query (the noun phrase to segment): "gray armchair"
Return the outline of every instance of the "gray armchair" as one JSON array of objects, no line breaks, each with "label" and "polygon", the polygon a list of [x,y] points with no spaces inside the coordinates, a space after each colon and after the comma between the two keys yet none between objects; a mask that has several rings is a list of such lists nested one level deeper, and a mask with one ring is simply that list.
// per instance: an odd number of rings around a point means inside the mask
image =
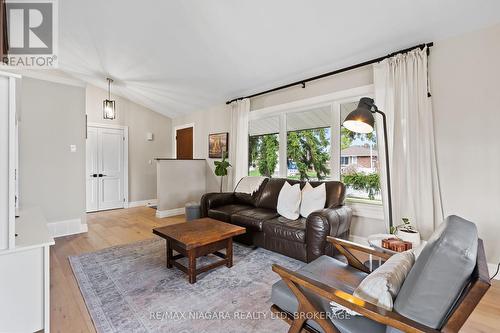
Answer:
[{"label": "gray armchair", "polygon": [[[273,269],[282,279],[273,286],[272,293],[273,311],[281,314],[291,325],[289,332],[298,333],[303,329],[312,332],[334,332],[351,333],[378,332],[383,333],[402,332],[458,332],[490,286],[486,260],[482,240],[478,239],[476,225],[457,216],[450,216],[440,225],[422,251],[408,275],[395,300],[393,310],[389,311],[367,302],[352,295],[355,288],[369,274],[369,270],[352,253],[353,249],[387,259],[390,255],[340,239],[329,237],[329,241],[346,256],[348,264],[324,255],[295,272],[274,264]],[[340,317],[332,313],[329,303],[331,300],[362,315]]]}]

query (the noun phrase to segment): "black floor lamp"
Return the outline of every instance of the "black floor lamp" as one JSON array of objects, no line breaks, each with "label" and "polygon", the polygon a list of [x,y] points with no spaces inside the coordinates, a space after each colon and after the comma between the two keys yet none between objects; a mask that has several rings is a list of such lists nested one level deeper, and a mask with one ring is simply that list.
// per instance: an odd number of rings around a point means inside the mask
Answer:
[{"label": "black floor lamp", "polygon": [[388,201],[389,225],[391,230],[393,226],[391,191],[388,144],[386,115],[376,107],[373,99],[366,97],[361,98],[357,107],[354,111],[350,112],[344,121],[343,126],[349,130],[356,133],[373,133],[375,120],[373,114],[378,113],[382,115],[384,136],[387,181]]}]

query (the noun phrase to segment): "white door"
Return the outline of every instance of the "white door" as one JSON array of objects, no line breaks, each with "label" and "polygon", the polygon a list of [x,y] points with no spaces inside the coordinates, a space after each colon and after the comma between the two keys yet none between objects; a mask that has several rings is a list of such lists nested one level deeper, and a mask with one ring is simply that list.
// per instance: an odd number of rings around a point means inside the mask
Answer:
[{"label": "white door", "polygon": [[124,208],[124,130],[107,128],[94,127],[88,126],[87,153],[87,211],[94,211],[120,208]]}]

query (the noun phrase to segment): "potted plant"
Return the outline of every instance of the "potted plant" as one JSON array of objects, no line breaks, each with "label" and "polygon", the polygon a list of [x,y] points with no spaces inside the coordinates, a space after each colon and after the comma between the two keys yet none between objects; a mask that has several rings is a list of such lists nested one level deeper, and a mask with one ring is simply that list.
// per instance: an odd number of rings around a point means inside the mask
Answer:
[{"label": "potted plant", "polygon": [[220,192],[222,192],[223,180],[224,176],[227,176],[228,172],[228,168],[232,166],[230,164],[226,159],[226,154],[228,153],[223,152],[222,155],[222,160],[220,161],[216,161],[214,162],[215,166],[215,171],[214,171],[217,176],[221,177],[220,190]]},{"label": "potted plant", "polygon": [[412,243],[414,247],[418,246],[420,243],[420,234],[415,227],[411,225],[409,218],[402,218],[402,224],[395,226],[391,227],[390,233],[394,235],[402,240],[407,241]]}]

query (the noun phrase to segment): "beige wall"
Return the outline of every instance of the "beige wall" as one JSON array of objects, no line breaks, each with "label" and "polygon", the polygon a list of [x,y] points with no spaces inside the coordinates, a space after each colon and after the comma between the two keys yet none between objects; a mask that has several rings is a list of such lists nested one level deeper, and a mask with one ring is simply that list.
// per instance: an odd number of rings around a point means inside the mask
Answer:
[{"label": "beige wall", "polygon": [[500,110],[498,101],[500,94],[500,24],[493,27],[442,41],[438,41],[431,50],[430,63],[431,86],[435,119],[435,126],[438,164],[445,215],[452,214],[460,215],[478,224],[480,237],[484,239],[488,262],[495,263],[500,261],[500,180],[500,138],[498,128],[500,121]]},{"label": "beige wall", "polygon": [[[230,108],[224,104],[220,105],[204,111],[195,112],[188,115],[179,117],[172,119],[173,136],[175,134],[174,127],[189,124],[194,124],[194,158],[206,159],[207,169],[206,181],[207,183],[207,191],[212,192],[219,192],[220,178],[214,175],[214,159],[208,159],[208,134],[213,133],[230,132]],[[227,181],[224,181],[225,187],[227,190]],[[175,144],[175,138],[172,137],[173,144]]]},{"label": "beige wall", "polygon": [[[156,167],[155,157],[167,157],[171,155],[171,119],[158,113],[139,105],[121,97],[112,95],[112,99],[116,99],[117,119],[113,120],[104,120],[102,116],[102,104],[107,95],[106,91],[88,84],[86,91],[86,110],[89,123],[112,124],[120,125],[129,127],[129,201],[141,201],[145,200],[156,199],[157,188]],[[153,141],[146,141],[146,135],[149,131],[155,135]]]},{"label": "beige wall", "polygon": [[[24,77],[20,89],[21,110],[19,127],[20,135],[19,141],[20,149],[20,206],[40,206],[48,222],[56,222],[75,219],[81,219],[85,212],[85,88]],[[77,152],[70,152],[70,145],[76,145]]]},{"label": "beige wall", "polygon": [[202,195],[206,193],[206,184],[205,180],[206,170],[206,161],[202,160],[161,160],[156,163],[158,178],[158,203],[157,210],[161,212],[182,208],[190,201],[199,202]]}]

